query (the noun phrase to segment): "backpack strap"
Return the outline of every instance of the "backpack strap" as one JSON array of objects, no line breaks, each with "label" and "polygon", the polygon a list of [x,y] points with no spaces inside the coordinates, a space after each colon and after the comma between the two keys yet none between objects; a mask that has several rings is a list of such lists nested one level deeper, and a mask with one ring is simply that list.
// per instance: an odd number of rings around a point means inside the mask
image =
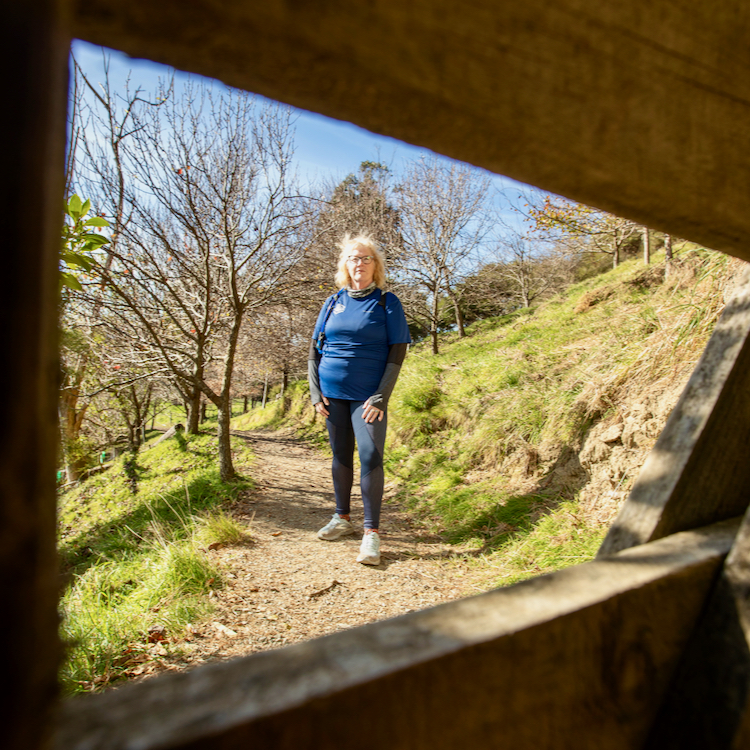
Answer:
[{"label": "backpack strap", "polygon": [[330,302],[315,344],[316,350],[320,353],[322,353],[325,339],[325,327],[334,307],[338,300],[343,290],[343,289],[337,292],[332,298]]}]

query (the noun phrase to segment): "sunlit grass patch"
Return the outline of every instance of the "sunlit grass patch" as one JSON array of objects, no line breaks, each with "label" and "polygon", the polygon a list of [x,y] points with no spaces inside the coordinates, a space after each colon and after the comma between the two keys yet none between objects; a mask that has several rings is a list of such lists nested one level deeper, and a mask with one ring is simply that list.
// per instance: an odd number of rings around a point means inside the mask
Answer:
[{"label": "sunlit grass patch", "polygon": [[147,659],[154,628],[161,634],[158,640],[162,649],[174,648],[172,636],[182,632],[186,624],[206,616],[212,608],[206,595],[210,590],[221,586],[221,573],[191,541],[146,544],[140,553],[127,561],[106,562],[88,567],[83,573],[74,577],[61,602],[62,625],[61,634],[66,646],[66,657],[59,676],[65,693],[86,691],[108,684],[127,674],[137,656]]},{"label": "sunlit grass patch", "polygon": [[[66,659],[61,671],[61,683],[66,693],[95,689],[132,673],[133,666],[157,657],[152,650],[173,653],[186,625],[207,615],[211,608],[208,593],[222,585],[221,573],[206,553],[213,543],[227,544],[244,543],[249,531],[224,510],[252,483],[248,478],[225,484],[218,476],[215,436],[202,435],[169,440],[136,456],[139,479],[135,495],[128,486],[121,458],[108,471],[86,481],[60,498],[60,553],[68,584],[61,602],[62,636],[67,646]],[[243,441],[232,444],[238,468],[251,462],[251,454]]]},{"label": "sunlit grass patch", "polygon": [[251,540],[251,534],[247,526],[240,523],[235,519],[225,513],[218,511],[204,515],[196,519],[196,528],[195,535],[198,542],[205,546],[209,546],[213,544],[224,545],[238,544]]},{"label": "sunlit grass patch", "polygon": [[606,527],[591,521],[582,515],[576,502],[568,500],[548,514],[543,515],[534,525],[530,525],[519,533],[508,537],[491,553],[482,558],[482,565],[487,568],[487,583],[495,587],[509,585],[545,573],[551,572],[589,561],[594,558],[606,532]]},{"label": "sunlit grass patch", "polygon": [[[216,439],[212,435],[186,436],[184,450],[174,437],[149,450],[141,450],[135,459],[139,477],[137,494],[131,492],[123,466],[123,457],[117,459],[109,470],[89,479],[78,487],[63,494],[59,499],[60,550],[65,566],[89,565],[92,556],[111,559],[137,550],[141,539],[151,534],[150,528],[154,522],[172,523],[176,534],[189,535],[189,517],[233,501],[242,490],[252,486],[252,481],[244,477],[228,484],[219,478]],[[251,462],[251,453],[244,442],[238,439],[232,442],[238,468]]]},{"label": "sunlit grass patch", "polygon": [[731,269],[725,256],[684,244],[667,280],[657,254],[650,268],[634,259],[607,273],[583,281],[533,310],[500,319],[480,321],[469,327],[466,339],[447,339],[438,356],[430,355],[427,343],[413,346],[391,403],[391,430],[386,455],[386,470],[398,483],[401,498],[452,541],[473,546],[486,560],[514,559],[505,575],[508,582],[590,558],[605,532],[586,518],[574,523],[576,494],[586,479],[584,472],[555,486],[554,475],[558,460],[576,455],[589,428],[600,419],[615,418],[629,392],[652,389],[657,392],[686,377],[706,343],[724,303],[720,289]]}]

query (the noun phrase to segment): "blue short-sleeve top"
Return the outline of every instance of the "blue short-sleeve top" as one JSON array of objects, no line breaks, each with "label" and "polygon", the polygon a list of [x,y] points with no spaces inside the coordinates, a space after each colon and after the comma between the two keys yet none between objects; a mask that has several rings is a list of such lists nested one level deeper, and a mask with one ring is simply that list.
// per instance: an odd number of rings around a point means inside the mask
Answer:
[{"label": "blue short-sleeve top", "polygon": [[[400,343],[411,343],[411,338],[401,302],[395,294],[376,289],[366,297],[358,299],[351,297],[344,289],[328,298],[321,309],[313,334],[313,340],[317,342],[320,331],[324,328],[325,337],[318,370],[321,392],[325,397],[360,401],[364,401],[376,392],[385,369],[389,346]],[[326,322],[326,314],[333,301],[333,306]],[[380,304],[382,294],[385,299],[385,305]]]}]

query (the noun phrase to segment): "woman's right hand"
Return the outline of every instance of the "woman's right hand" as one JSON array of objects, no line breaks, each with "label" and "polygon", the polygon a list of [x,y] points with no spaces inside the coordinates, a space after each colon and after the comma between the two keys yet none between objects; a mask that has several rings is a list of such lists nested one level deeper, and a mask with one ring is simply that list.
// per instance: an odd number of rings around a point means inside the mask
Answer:
[{"label": "woman's right hand", "polygon": [[329,404],[329,400],[324,396],[322,396],[323,401],[315,404],[315,409],[317,413],[325,417],[329,417],[329,412],[327,408],[326,408]]}]

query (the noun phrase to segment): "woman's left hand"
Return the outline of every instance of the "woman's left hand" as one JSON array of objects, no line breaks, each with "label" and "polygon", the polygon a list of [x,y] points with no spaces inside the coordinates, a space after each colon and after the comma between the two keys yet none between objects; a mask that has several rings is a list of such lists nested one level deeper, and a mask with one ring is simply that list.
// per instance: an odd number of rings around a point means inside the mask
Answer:
[{"label": "woman's left hand", "polygon": [[366,423],[371,423],[375,421],[375,418],[382,422],[384,411],[370,404],[369,400],[365,402],[363,409],[363,418]]}]

